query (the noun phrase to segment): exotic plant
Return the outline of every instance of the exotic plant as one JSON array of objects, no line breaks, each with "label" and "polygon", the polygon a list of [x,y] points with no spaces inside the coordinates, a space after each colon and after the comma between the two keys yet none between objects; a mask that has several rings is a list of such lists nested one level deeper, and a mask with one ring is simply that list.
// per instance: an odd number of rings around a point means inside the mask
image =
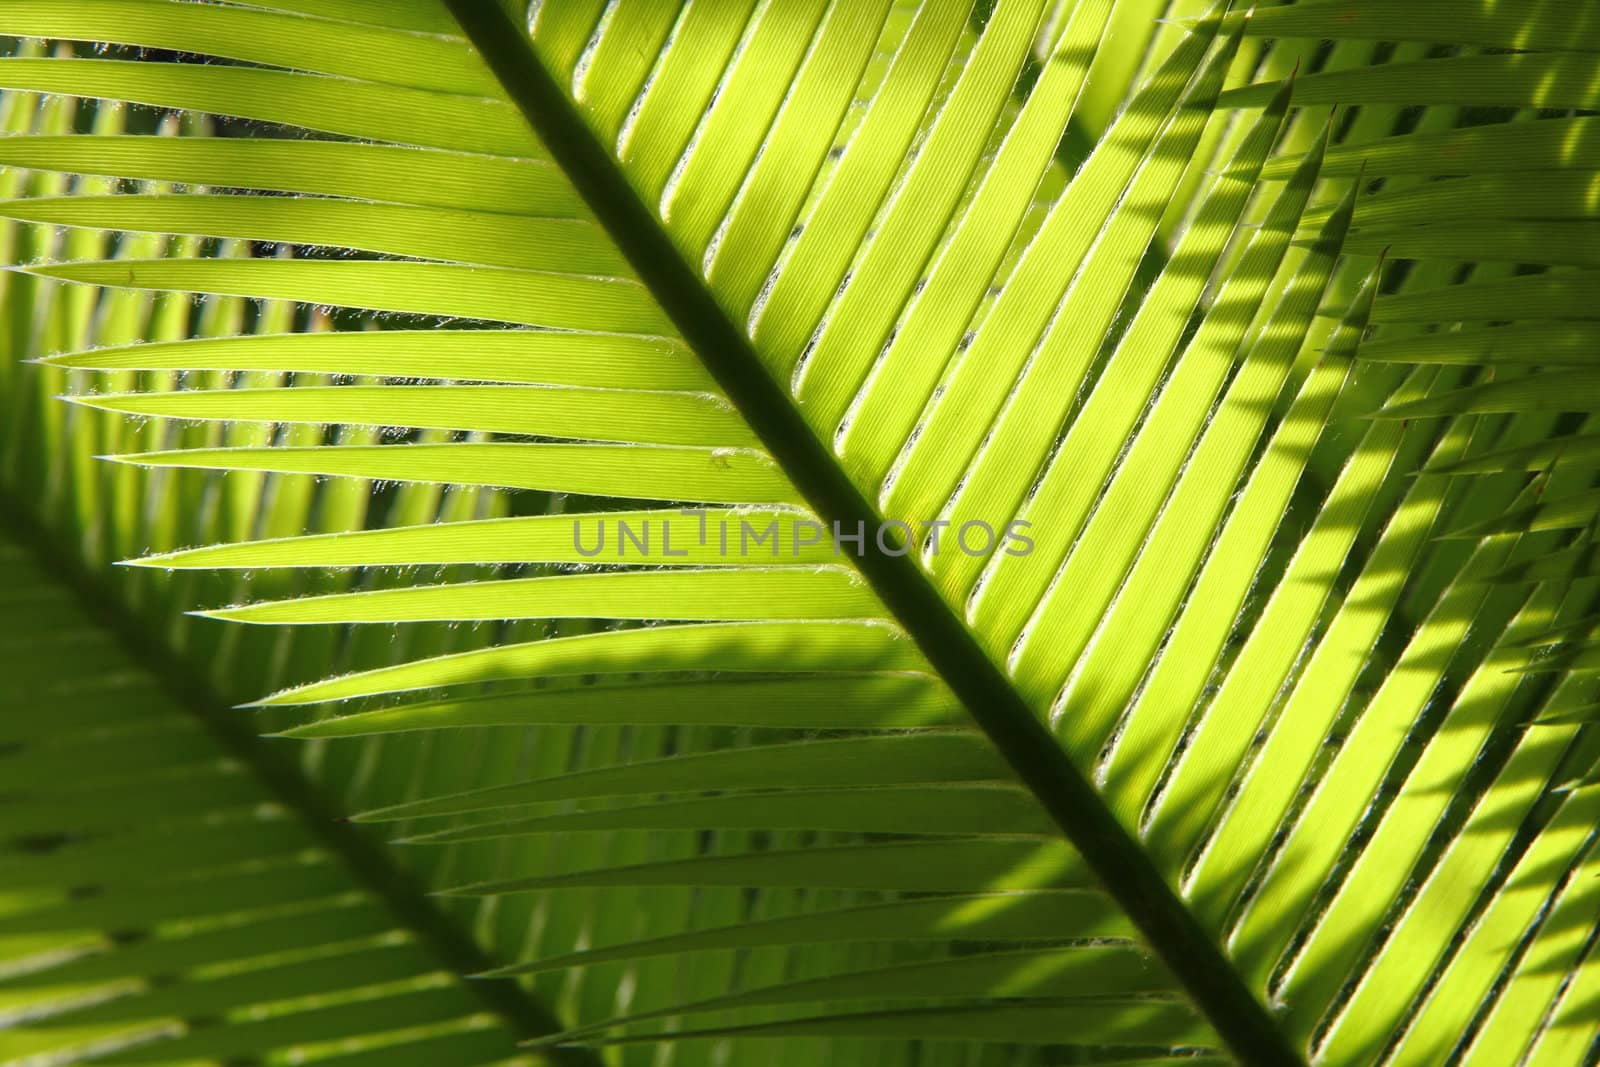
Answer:
[{"label": "exotic plant", "polygon": [[1600,4],[1584,0],[1310,0],[1279,6],[1159,0],[7,0],[0,10],[3,217],[0,609],[0,1062],[457,1065],[496,1063],[986,1065],[1128,1062],[1580,1064],[1600,1051],[1596,638],[1595,229],[1600,212]]}]

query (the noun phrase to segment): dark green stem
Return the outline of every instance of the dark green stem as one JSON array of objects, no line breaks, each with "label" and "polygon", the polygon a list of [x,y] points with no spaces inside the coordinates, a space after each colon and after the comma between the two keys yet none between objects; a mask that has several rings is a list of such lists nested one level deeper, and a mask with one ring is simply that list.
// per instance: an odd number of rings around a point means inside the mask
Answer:
[{"label": "dark green stem", "polygon": [[[344,819],[294,762],[265,745],[236,710],[203,680],[203,675],[153,635],[152,628],[129,609],[120,596],[101,578],[88,570],[22,508],[21,502],[0,489],[0,534],[27,548],[50,574],[73,592],[89,616],[110,632],[176,703],[194,715],[228,754],[252,771],[281,807],[297,816],[319,843],[345,867],[358,887],[382,902],[401,926],[438,959],[441,967],[459,975],[479,974],[500,965],[430,899],[427,887],[413,874],[397,865],[384,846]],[[565,1029],[558,1018],[511,981],[473,981],[463,986],[482,1002],[484,1010],[496,1014],[520,1041]],[[565,1049],[548,1051],[550,1062],[567,1067],[601,1067],[602,1061],[588,1049]]]},{"label": "dark green stem", "polygon": [[[858,568],[890,611],[1158,953],[1236,1057],[1253,1067],[1283,1067],[1304,1062],[1272,1017],[1029,706],[912,559],[873,550],[870,537]],[[851,531],[861,522],[876,530],[883,518],[854,485],[778,383],[767,372],[745,333],[726,315],[535,53],[527,33],[493,0],[443,0],[622,253],[817,516]]]}]

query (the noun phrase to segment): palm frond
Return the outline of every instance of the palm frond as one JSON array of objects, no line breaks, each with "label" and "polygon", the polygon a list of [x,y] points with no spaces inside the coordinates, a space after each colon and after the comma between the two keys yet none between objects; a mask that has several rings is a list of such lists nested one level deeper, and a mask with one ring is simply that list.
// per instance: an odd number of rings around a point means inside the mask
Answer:
[{"label": "palm frond", "polygon": [[[1524,0],[1407,6],[1325,0],[1261,9],[1132,3],[560,3],[415,5],[31,0],[0,13],[0,33],[180,52],[176,60],[25,55],[0,60],[17,136],[0,139],[12,231],[11,302],[51,293],[47,311],[13,315],[13,351],[49,357],[1,380],[20,419],[4,445],[9,484],[63,524],[91,562],[151,550],[126,576],[128,595],[285,631],[187,621],[166,638],[189,655],[276,647],[277,665],[228,680],[274,731],[309,740],[308,773],[407,844],[424,880],[465,900],[475,935],[572,1023],[549,1042],[616,1043],[630,1065],[650,1041],[781,1041],[797,1062],[1033,1062],[1037,1045],[1098,1061],[1579,1062],[1593,1039],[1593,923],[1583,915],[1593,822],[1592,434],[1589,122],[1594,103],[1592,7]],[[113,101],[216,115],[248,136],[129,134]],[[25,93],[68,93],[35,123]]]},{"label": "palm frond", "polygon": [[134,658],[115,630],[88,614],[71,582],[47,572],[20,529],[9,529],[0,554],[5,572],[4,696],[12,714],[0,729],[6,784],[1,861],[7,891],[0,909],[0,1054],[8,1063],[167,1062],[301,1054],[332,1064],[433,1062],[444,1047],[454,1063],[500,1063],[515,1037],[550,1031],[555,1021],[502,984],[464,985],[456,977],[487,959],[376,845],[318,808],[293,766],[270,756],[237,727],[183,704],[168,681]]}]

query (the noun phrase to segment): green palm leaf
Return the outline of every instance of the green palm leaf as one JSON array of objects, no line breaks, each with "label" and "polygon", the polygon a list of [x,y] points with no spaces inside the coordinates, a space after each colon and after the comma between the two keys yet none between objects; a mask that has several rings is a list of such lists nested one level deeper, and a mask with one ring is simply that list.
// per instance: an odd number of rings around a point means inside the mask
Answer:
[{"label": "green palm leaf", "polygon": [[[621,1063],[779,1055],[797,1063],[1252,1062],[1580,1062],[1595,1035],[1593,921],[1584,914],[1593,825],[1592,434],[1589,122],[1593,101],[1591,4],[1314,1],[1267,9],[1131,2],[720,3],[253,2],[19,0],[0,14],[0,33],[117,46],[102,59],[25,48],[0,62],[9,137],[0,138],[10,351],[45,365],[3,371],[5,488],[91,568],[131,554],[115,596],[229,697],[265,708],[265,730],[314,743],[274,779],[302,818],[342,808],[405,849],[342,826],[331,843],[404,920],[437,933],[419,956],[385,950],[241,971],[202,989],[81,1005],[72,963],[17,1003],[86,1028],[228,1012],[293,987],[315,998],[444,968],[520,976],[499,1028],[411,1033],[405,1054],[373,1047],[374,1005],[306,1007],[303,1029],[241,1018],[175,1038],[173,1059],[322,1054],[472,1061],[491,1034],[601,1044]],[[268,858],[308,831],[293,820],[122,840],[92,803],[29,798],[14,811],[18,885],[56,891],[152,859]],[[227,801],[188,779],[116,795],[133,812]],[[83,857],[27,854],[28,836],[87,817]],[[146,897],[80,920],[108,934],[159,918]],[[80,759],[23,751],[20,766],[41,786]],[[146,981],[176,966],[139,948],[116,976]],[[154,124],[122,103],[206,115]],[[386,889],[371,856],[413,869]],[[238,722],[203,693],[201,722]],[[163,742],[126,752],[162,767]]]}]

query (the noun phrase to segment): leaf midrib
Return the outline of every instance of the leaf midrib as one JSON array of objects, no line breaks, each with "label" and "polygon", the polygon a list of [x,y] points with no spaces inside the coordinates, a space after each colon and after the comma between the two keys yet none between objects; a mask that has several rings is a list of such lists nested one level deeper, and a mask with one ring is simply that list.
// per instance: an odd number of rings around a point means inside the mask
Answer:
[{"label": "leaf midrib", "polygon": [[[269,749],[223,697],[155,634],[150,626],[26,510],[22,501],[0,484],[0,536],[31,553],[42,569],[71,593],[88,617],[111,634],[179,707],[193,715],[224,752],[234,759],[343,866],[357,888],[373,896],[441,967],[457,976],[482,974],[501,965],[429,898],[429,891],[416,876],[397,865],[387,848],[348,820],[293,761]],[[559,1017],[511,981],[462,981],[461,987],[518,1038],[530,1040],[565,1029]],[[568,1067],[600,1067],[601,1059],[589,1048],[549,1050],[550,1062]]]},{"label": "leaf midrib", "polygon": [[[1256,996],[1025,701],[910,556],[878,551],[870,539],[856,565],[876,594],[1124,910],[1241,1063],[1276,1067],[1304,1062]],[[622,254],[815,514],[846,529],[879,528],[883,518],[844,472],[764,365],[746,335],[725,313],[535,53],[527,33],[493,0],[442,0]]]}]

